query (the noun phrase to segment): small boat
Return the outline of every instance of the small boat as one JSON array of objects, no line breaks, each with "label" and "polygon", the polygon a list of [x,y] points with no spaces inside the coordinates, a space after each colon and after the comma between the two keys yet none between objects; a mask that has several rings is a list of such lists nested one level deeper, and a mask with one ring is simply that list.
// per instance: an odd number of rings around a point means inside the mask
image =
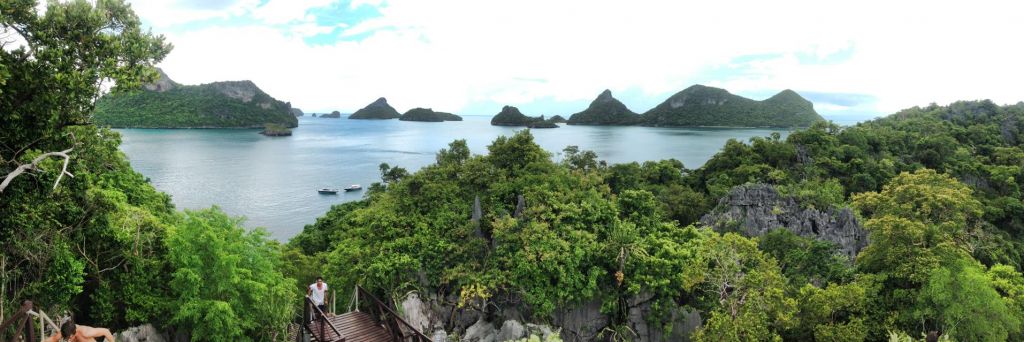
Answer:
[{"label": "small boat", "polygon": [[318,190],[318,193],[323,194],[337,194],[338,190],[339,189],[329,188],[323,188]]},{"label": "small boat", "polygon": [[354,184],[347,187],[344,189],[346,192],[353,191],[361,190],[362,189],[361,185],[357,184]]}]

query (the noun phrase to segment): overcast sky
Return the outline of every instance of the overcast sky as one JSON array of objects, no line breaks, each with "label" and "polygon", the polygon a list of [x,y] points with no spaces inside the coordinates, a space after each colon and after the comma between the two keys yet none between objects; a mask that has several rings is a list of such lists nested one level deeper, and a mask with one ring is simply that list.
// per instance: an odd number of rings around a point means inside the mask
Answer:
[{"label": "overcast sky", "polygon": [[250,79],[271,95],[308,112],[352,112],[383,96],[400,112],[417,106],[471,115],[494,115],[506,104],[518,106],[528,115],[572,114],[582,109],[604,89],[609,89],[633,111],[644,112],[684,88],[696,83],[725,88],[733,93],[760,100],[789,88],[807,97],[826,118],[846,122],[888,114],[910,106],[987,98],[1003,105],[1024,100],[1024,1],[596,1],[519,0],[515,1],[334,0],[131,0],[137,13],[154,32],[166,35],[175,48],[160,66],[177,82],[188,84]]}]

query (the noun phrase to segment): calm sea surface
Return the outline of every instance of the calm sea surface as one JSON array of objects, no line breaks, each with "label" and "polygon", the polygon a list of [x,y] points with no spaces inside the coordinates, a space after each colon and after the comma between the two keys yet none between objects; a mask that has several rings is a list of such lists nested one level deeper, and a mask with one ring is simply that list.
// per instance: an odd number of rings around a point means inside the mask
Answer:
[{"label": "calm sea surface", "polygon": [[[335,204],[360,199],[362,192],[321,195],[315,190],[325,187],[341,188],[353,184],[367,185],[380,179],[378,165],[383,162],[413,171],[434,162],[435,153],[455,139],[466,139],[473,154],[485,154],[487,145],[500,135],[510,135],[521,128],[490,126],[490,117],[466,116],[465,121],[438,123],[335,119],[303,117],[291,137],[264,137],[255,130],[187,129],[119,129],[124,139],[121,148],[128,156],[134,169],[149,177],[156,188],[170,194],[178,209],[197,209],[217,205],[231,215],[247,217],[247,227],[264,227],[277,239],[285,241],[296,234]],[[698,168],[718,151],[729,138],[745,141],[754,136],[769,136],[773,129],[726,129],[574,126],[562,125],[559,129],[536,129],[531,131],[539,145],[556,154],[569,145],[577,145],[582,149],[595,151],[601,159],[616,163],[676,158],[689,168]]]}]

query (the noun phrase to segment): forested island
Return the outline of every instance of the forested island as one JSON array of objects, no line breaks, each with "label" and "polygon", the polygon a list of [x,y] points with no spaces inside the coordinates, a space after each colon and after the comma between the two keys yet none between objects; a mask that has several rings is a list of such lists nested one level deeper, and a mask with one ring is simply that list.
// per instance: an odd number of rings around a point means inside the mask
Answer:
[{"label": "forested island", "polygon": [[320,115],[319,117],[322,118],[339,118],[341,117],[341,113],[338,111],[333,111],[330,113],[325,113]]},{"label": "forested island", "polygon": [[553,120],[545,120],[544,116],[534,117],[527,116],[521,113],[518,108],[511,106],[504,106],[501,111],[492,118],[491,125],[500,126],[518,126],[532,128],[556,128],[558,127]]},{"label": "forested island", "polygon": [[451,113],[433,111],[432,109],[426,108],[414,108],[401,115],[399,120],[404,121],[438,122],[449,121],[463,121],[462,117]]},{"label": "forested island", "polygon": [[697,126],[726,127],[808,127],[816,122],[824,120],[813,108],[813,104],[791,90],[785,90],[763,101],[757,101],[734,95],[723,89],[698,85],[694,85],[672,96],[654,108],[642,114],[636,114],[612,96],[609,90],[602,92],[584,111],[571,115],[567,124],[576,125],[636,125],[678,127]]},{"label": "forested island", "polygon": [[[484,151],[471,151],[461,139],[436,153],[436,162],[411,173],[400,167],[381,164],[381,181],[370,186],[362,200],[337,205],[286,243],[273,242],[262,229],[249,231],[218,208],[179,211],[119,152],[120,134],[91,120],[104,79],[113,80],[116,99],[160,78],[155,67],[172,49],[164,38],[140,29],[140,20],[120,1],[52,2],[42,15],[31,2],[2,3],[0,26],[26,43],[0,49],[0,176],[0,304],[6,321],[26,299],[56,318],[68,311],[77,323],[120,331],[146,323],[177,338],[207,341],[285,340],[310,280],[323,274],[343,303],[357,283],[431,335],[494,340],[498,335],[521,339],[528,329],[557,340],[724,341],[914,341],[925,336],[961,341],[1024,341],[1024,169],[1024,103],[1001,106],[986,100],[911,108],[846,128],[821,120],[788,135],[729,141],[705,165],[694,168],[673,160],[608,165],[592,152],[569,146],[556,158],[536,144],[529,129],[495,139]],[[12,338],[13,328],[0,331],[0,339]]]},{"label": "forested island", "polygon": [[635,125],[643,122],[643,117],[631,111],[622,103],[613,97],[610,90],[604,90],[584,111],[571,115],[566,122],[571,125]]},{"label": "forested island", "polygon": [[287,127],[297,127],[296,115],[292,113],[290,104],[275,99],[261,90],[252,81],[239,81],[217,82],[194,86],[178,84],[168,77],[162,70],[158,70],[159,78],[142,89],[133,91],[112,93],[102,97],[95,104],[95,110],[92,117],[96,124],[122,128],[259,128],[268,123],[277,124]]},{"label": "forested island", "polygon": [[401,116],[394,108],[389,105],[384,97],[381,97],[363,108],[358,110],[348,117],[350,119],[367,119],[382,120],[400,118]]}]

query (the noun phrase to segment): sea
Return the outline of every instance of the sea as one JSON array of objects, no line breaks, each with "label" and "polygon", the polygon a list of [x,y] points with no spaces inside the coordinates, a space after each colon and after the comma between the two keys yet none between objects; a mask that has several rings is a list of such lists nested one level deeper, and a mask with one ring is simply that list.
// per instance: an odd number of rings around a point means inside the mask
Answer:
[{"label": "sea", "polygon": [[[523,127],[490,126],[490,116],[464,116],[464,121],[436,123],[389,120],[358,120],[305,117],[299,117],[299,125],[289,137],[266,137],[251,129],[116,129],[122,136],[121,150],[128,156],[133,168],[147,177],[155,188],[171,195],[177,209],[199,209],[217,206],[230,215],[245,217],[244,225],[249,228],[263,227],[273,238],[285,242],[328,211],[332,205],[361,199],[365,191],[344,192],[328,195],[317,193],[319,188],[342,188],[358,183],[365,188],[380,180],[379,164],[384,163],[405,168],[412,172],[435,162],[435,154],[454,140],[465,139],[473,154],[487,154],[486,146],[499,136],[510,136]],[[571,126],[562,124],[558,129],[531,129],[536,142],[560,161],[562,149],[571,145],[596,152],[599,158],[611,164],[675,158],[689,168],[700,167],[722,148],[729,138],[746,142],[753,137],[766,137],[777,131],[784,137],[790,132],[785,129],[622,127],[608,126]]]}]

